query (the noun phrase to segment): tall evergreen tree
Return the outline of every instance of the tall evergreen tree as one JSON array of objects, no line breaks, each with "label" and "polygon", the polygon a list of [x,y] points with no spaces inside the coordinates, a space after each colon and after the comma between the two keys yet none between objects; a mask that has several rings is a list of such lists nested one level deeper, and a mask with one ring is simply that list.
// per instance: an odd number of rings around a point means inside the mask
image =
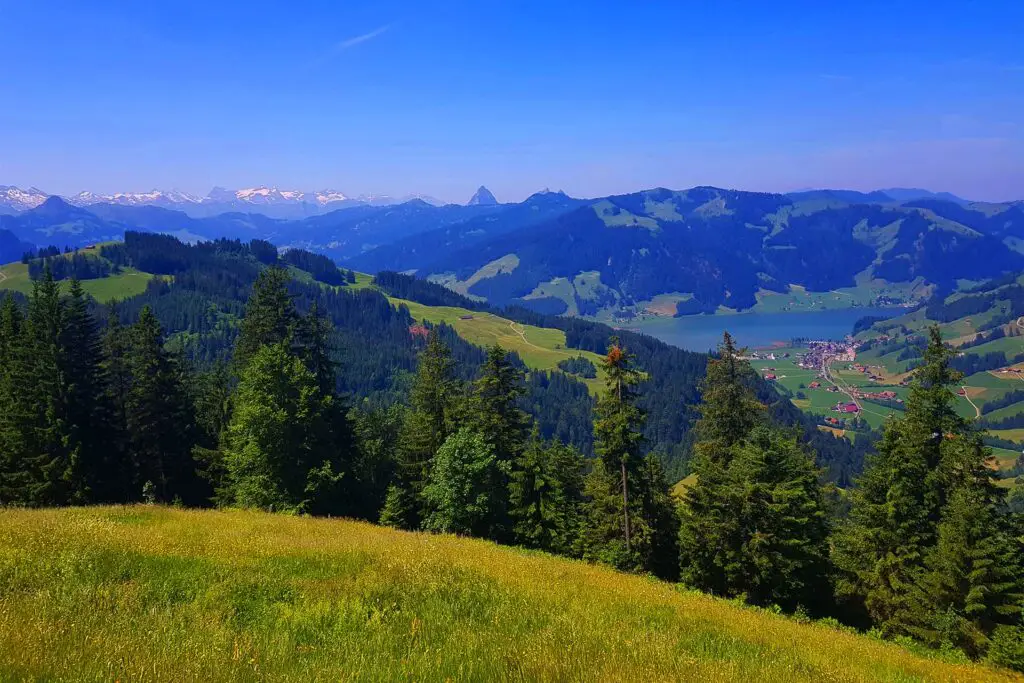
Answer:
[{"label": "tall evergreen tree", "polygon": [[561,554],[571,554],[581,521],[583,478],[583,458],[575,449],[560,443],[543,443],[535,426],[530,438],[516,462],[511,476],[509,489],[511,514],[514,521],[515,538],[520,544]]},{"label": "tall evergreen tree", "polygon": [[20,502],[27,483],[27,474],[23,460],[26,450],[23,419],[29,414],[24,405],[24,394],[20,389],[19,379],[24,377],[23,365],[26,361],[25,343],[26,336],[24,315],[12,295],[7,293],[0,308],[0,505],[9,503]]},{"label": "tall evergreen tree", "polygon": [[798,441],[796,436],[769,425],[752,389],[753,369],[741,356],[730,335],[725,334],[716,358],[710,359],[702,389],[694,462],[695,483],[688,489],[681,509],[680,542],[681,578],[687,584],[722,596],[742,596],[754,604],[774,604],[791,610],[799,606],[820,611],[823,593],[827,596],[827,526],[822,494],[812,456]]},{"label": "tall evergreen tree", "polygon": [[[656,481],[641,452],[644,415],[638,406],[636,388],[641,378],[632,356],[613,337],[602,366],[606,379],[606,388],[595,407],[594,442],[599,459],[585,483],[586,519],[580,541],[584,557],[601,561],[626,570],[656,571],[668,567],[668,578],[676,574],[677,556],[670,550],[672,557],[667,559],[661,553],[675,548],[675,527],[668,531],[662,521],[673,516],[664,481]],[[651,509],[651,503],[670,506],[668,510]],[[669,538],[662,537],[667,530]]]},{"label": "tall evergreen tree", "polygon": [[932,327],[923,365],[916,371],[904,415],[887,422],[876,454],[869,458],[864,474],[851,494],[852,504],[849,519],[834,541],[833,560],[841,572],[836,584],[837,597],[863,611],[887,635],[909,634],[919,620],[912,599],[914,588],[924,571],[925,559],[936,543],[943,507],[964,473],[962,444],[970,431],[965,421],[955,413],[953,388],[959,376],[950,366],[951,351],[943,344],[938,327]]},{"label": "tall evergreen tree", "polygon": [[131,344],[129,354],[132,383],[126,401],[128,441],[135,472],[135,495],[139,496],[148,483],[158,501],[170,502],[179,496],[187,502],[195,503],[195,473],[191,453],[194,437],[193,428],[194,420],[183,382],[181,371],[174,359],[164,348],[163,330],[151,309],[146,305],[130,332]]},{"label": "tall evergreen tree", "polygon": [[[397,477],[387,498],[394,502],[387,517],[390,524],[403,528],[418,528],[422,522],[422,506],[421,495],[427,480],[433,458],[441,446],[454,431],[456,406],[461,398],[461,387],[455,378],[450,349],[444,344],[435,328],[430,331],[425,349],[420,353],[416,373],[410,395],[410,409],[406,414],[402,430]],[[395,516],[399,510],[407,517],[400,519]]]},{"label": "tall evergreen tree", "polygon": [[283,343],[291,345],[294,340],[298,318],[292,297],[288,290],[288,284],[291,278],[287,270],[278,266],[271,266],[260,272],[250,294],[234,352],[234,362],[238,368],[242,368],[261,346]]},{"label": "tall evergreen tree", "polygon": [[512,365],[507,351],[496,344],[489,348],[478,378],[474,383],[469,412],[469,422],[475,432],[479,434],[490,447],[496,462],[496,467],[491,471],[492,475],[490,500],[492,505],[488,536],[498,540],[510,540],[513,536],[508,508],[509,493],[508,480],[517,459],[522,452],[528,428],[528,416],[518,406],[518,401],[524,392],[522,371]]},{"label": "tall evergreen tree", "polygon": [[14,369],[17,374],[15,381],[23,392],[19,399],[19,415],[15,418],[22,434],[23,449],[18,467],[24,472],[25,485],[20,494],[20,502],[31,505],[63,505],[71,501],[72,483],[76,478],[77,444],[70,439],[68,390],[64,341],[67,307],[60,294],[59,286],[47,265],[42,278],[34,282],[25,329],[26,338],[22,347],[23,357]]},{"label": "tall evergreen tree", "polygon": [[239,506],[290,512],[326,512],[338,504],[337,487],[343,473],[338,464],[338,455],[330,424],[332,396],[320,393],[315,377],[283,342],[260,347],[250,359],[242,373],[236,396],[234,409],[227,432],[225,462],[232,501]]},{"label": "tall evergreen tree", "polygon": [[297,335],[302,357],[307,367],[316,379],[319,390],[325,395],[335,394],[338,363],[334,360],[334,351],[331,338],[333,330],[331,323],[321,312],[319,302],[314,300],[307,315],[298,320]]},{"label": "tall evergreen tree", "polygon": [[1024,591],[1021,541],[1015,536],[1005,513],[1005,494],[992,482],[990,471],[983,464],[991,455],[978,434],[966,434],[956,445],[960,462],[968,467],[957,468],[963,478],[952,487],[938,527],[936,544],[926,554],[922,574],[914,586],[910,598],[913,622],[909,629],[914,636],[933,646],[956,646],[975,659],[986,654],[996,629],[1020,628]]},{"label": "tall evergreen tree", "polygon": [[118,490],[110,488],[112,469],[122,466],[111,449],[111,407],[107,402],[106,378],[103,371],[102,344],[96,321],[89,310],[86,296],[78,279],[71,279],[62,341],[67,387],[67,403],[68,438],[75,453],[75,462],[72,468],[72,501],[80,503],[95,500],[107,501],[120,499]]}]

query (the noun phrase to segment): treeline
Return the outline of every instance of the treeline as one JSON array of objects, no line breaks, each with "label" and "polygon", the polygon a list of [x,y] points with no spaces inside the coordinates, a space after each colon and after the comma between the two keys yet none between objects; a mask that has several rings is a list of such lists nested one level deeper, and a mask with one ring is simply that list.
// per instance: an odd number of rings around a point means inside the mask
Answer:
[{"label": "treeline", "polygon": [[29,277],[33,280],[39,279],[47,268],[55,280],[64,280],[69,279],[86,280],[103,278],[120,272],[120,267],[97,255],[78,252],[69,254],[28,260]]},{"label": "treeline", "polygon": [[[698,417],[699,382],[706,369],[707,356],[672,346],[646,335],[620,330],[614,334],[643,361],[642,390],[638,398],[639,406],[647,415],[644,426],[645,446],[659,456],[671,481],[681,479],[690,473],[692,442],[691,426]],[[548,315],[516,306],[498,309],[462,296],[435,283],[392,272],[382,272],[375,277],[375,284],[392,296],[431,305],[460,307],[492,312],[520,323],[565,331],[567,348],[604,354],[611,329],[604,325],[579,318]],[[802,412],[765,382],[754,378],[758,398],[768,405],[772,418],[783,424],[799,427],[816,452],[829,480],[847,487],[862,470],[865,455],[871,449],[872,439],[858,439],[854,444],[849,440],[836,438],[817,429],[817,419]]]},{"label": "treeline", "polygon": [[902,415],[890,421],[857,486],[848,493],[846,518],[833,514],[838,502],[801,430],[775,421],[759,396],[758,378],[727,335],[701,381],[693,439],[695,481],[678,504],[670,495],[658,456],[645,452],[643,393],[652,383],[654,369],[639,370],[630,349],[614,337],[602,353],[605,387],[592,409],[593,459],[559,440],[545,439],[522,406],[529,387],[522,365],[498,346],[486,350],[471,377],[463,375],[440,329],[431,330],[411,373],[407,402],[352,407],[339,390],[336,339],[320,299],[300,311],[287,271],[275,266],[259,271],[244,309],[229,361],[199,372],[164,345],[163,331],[151,308],[143,307],[129,326],[116,310],[103,329],[74,279],[65,298],[51,275],[44,273],[24,309],[9,296],[0,308],[0,504],[37,505],[143,501],[240,507],[294,513],[349,515],[403,528],[470,535],[535,548],[654,575],[747,603],[841,621],[1023,669],[1021,519],[1009,513],[1004,490],[995,487],[983,436],[953,410],[958,375],[935,328]]},{"label": "treeline", "polygon": [[597,373],[596,368],[592,362],[583,356],[579,356],[572,358],[563,360],[558,363],[558,367],[565,372],[586,378],[592,379],[597,377]]},{"label": "treeline", "polygon": [[344,272],[329,258],[321,254],[316,254],[306,250],[293,248],[285,251],[281,258],[285,262],[310,273],[316,281],[335,286],[343,286],[356,281],[355,274],[350,270]]}]

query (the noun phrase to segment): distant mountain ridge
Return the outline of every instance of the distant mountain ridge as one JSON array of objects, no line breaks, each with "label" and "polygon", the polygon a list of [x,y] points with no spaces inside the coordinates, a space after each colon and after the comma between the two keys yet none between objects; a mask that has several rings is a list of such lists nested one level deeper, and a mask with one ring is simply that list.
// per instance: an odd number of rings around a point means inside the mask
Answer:
[{"label": "distant mountain ridge", "polygon": [[[236,190],[214,187],[205,197],[174,190],[153,190],[146,192],[122,192],[111,194],[101,194],[85,191],[62,199],[73,205],[85,207],[101,204],[115,204],[127,206],[153,206],[182,211],[194,217],[203,217],[236,211],[257,211],[273,218],[298,218],[325,213],[340,208],[362,205],[385,206],[400,204],[415,199],[440,207],[444,203],[427,195],[418,194],[395,197],[387,195],[362,195],[351,197],[340,191],[329,189],[314,191],[288,190],[270,186],[260,186]],[[0,186],[0,214],[20,212],[37,208],[51,195],[35,187],[25,190],[12,186]]]},{"label": "distant mountain ridge", "polygon": [[418,198],[398,205],[344,204],[321,214],[288,218],[271,216],[254,197],[278,201],[273,191],[245,193],[244,209],[203,216],[155,205],[110,202],[80,206],[52,196],[33,209],[0,217],[0,230],[8,230],[17,240],[37,245],[80,246],[121,237],[127,229],[168,233],[187,241],[229,238],[246,242],[257,238],[321,253],[356,270],[410,272],[443,283],[460,293],[500,305],[519,305],[544,313],[631,315],[664,294],[670,299],[657,305],[681,315],[713,312],[722,306],[743,311],[772,293],[788,293],[794,285],[812,293],[898,282],[918,300],[929,289],[952,291],[963,281],[979,281],[1024,270],[1024,203],[959,203],[929,196],[900,203],[881,192],[867,194],[840,190],[816,190],[786,195],[697,187],[679,192],[662,188],[594,199],[577,199],[558,192],[540,192],[519,203],[434,206]]}]

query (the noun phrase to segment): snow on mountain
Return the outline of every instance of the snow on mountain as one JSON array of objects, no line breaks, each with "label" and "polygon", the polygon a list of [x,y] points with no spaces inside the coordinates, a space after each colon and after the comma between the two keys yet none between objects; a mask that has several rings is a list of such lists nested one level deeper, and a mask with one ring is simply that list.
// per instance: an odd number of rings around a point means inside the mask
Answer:
[{"label": "snow on mountain", "polygon": [[[146,192],[119,192],[108,194],[85,191],[65,198],[69,204],[81,207],[104,203],[132,206],[155,206],[182,211],[194,216],[204,216],[233,211],[253,211],[273,217],[291,218],[312,215],[353,205],[389,206],[419,199],[439,207],[443,203],[429,196],[416,194],[399,197],[373,194],[353,198],[337,190],[327,189],[311,192],[283,189],[271,186],[259,186],[234,190],[214,186],[205,197],[174,190],[153,190]],[[25,191],[13,186],[0,186],[0,213],[16,213],[40,206],[50,195],[35,188]]]},{"label": "snow on mountain", "polygon": [[326,189],[315,193],[315,198],[317,203],[322,206],[335,202],[346,201],[349,199],[345,194],[334,190],[326,190]]},{"label": "snow on mountain", "polygon": [[14,186],[4,186],[0,185],[0,212],[18,212],[34,208],[42,204],[49,195],[35,187],[24,190]]}]

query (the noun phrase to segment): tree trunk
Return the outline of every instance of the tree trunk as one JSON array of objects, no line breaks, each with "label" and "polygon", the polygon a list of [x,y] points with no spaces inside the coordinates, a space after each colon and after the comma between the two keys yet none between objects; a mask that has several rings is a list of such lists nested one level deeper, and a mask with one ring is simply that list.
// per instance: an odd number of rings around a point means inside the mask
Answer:
[{"label": "tree trunk", "polygon": [[630,525],[628,507],[628,500],[627,477],[625,462],[623,459],[621,465],[622,492],[623,498],[624,529],[625,535],[625,543],[627,552],[630,552]]}]

